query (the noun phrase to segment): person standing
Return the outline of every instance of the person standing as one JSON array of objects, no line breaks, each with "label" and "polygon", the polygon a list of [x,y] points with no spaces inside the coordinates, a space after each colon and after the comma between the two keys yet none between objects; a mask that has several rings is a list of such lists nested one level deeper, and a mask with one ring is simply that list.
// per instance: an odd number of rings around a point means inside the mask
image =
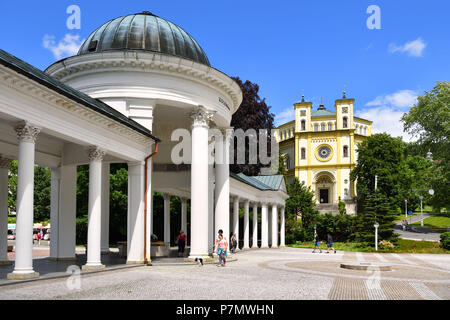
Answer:
[{"label": "person standing", "polygon": [[315,253],[316,248],[317,248],[321,251],[319,252],[322,253],[322,251],[320,247],[320,241],[317,231],[314,235],[314,249],[312,253]]},{"label": "person standing", "polygon": [[225,267],[226,263],[227,252],[228,246],[226,239],[224,239],[223,234],[222,235],[220,232],[218,242],[217,240],[216,252],[219,257],[219,264],[216,266],[221,267],[219,266]]},{"label": "person standing", "polygon": [[237,246],[237,240],[236,233],[233,233],[233,234],[230,240],[231,242],[231,251],[233,254],[236,250]]},{"label": "person standing", "polygon": [[184,256],[185,246],[187,237],[183,230],[180,230],[180,232],[178,236],[177,235],[178,251],[178,256],[180,257]]},{"label": "person standing", "polygon": [[331,234],[329,232],[327,235],[327,253],[329,253],[330,247],[334,252],[336,255],[336,251],[333,246],[333,238]]}]

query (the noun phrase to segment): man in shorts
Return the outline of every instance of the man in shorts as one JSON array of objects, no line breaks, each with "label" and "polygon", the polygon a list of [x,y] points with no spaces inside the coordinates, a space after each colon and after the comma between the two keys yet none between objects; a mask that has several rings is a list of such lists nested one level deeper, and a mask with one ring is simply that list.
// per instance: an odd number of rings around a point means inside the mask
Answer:
[{"label": "man in shorts", "polygon": [[322,253],[322,251],[320,247],[320,240],[318,235],[317,232],[314,235],[314,249],[312,253],[315,253],[316,248],[317,248],[321,251],[319,252]]},{"label": "man in shorts", "polygon": [[333,238],[329,232],[327,235],[327,253],[329,253],[330,247],[334,252],[335,254],[336,252],[336,251],[333,246]]}]

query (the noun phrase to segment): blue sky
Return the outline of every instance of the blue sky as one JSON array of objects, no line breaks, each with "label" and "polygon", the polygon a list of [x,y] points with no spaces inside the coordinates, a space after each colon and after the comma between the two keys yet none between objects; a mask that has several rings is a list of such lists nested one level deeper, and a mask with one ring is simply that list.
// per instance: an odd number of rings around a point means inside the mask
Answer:
[{"label": "blue sky", "polygon": [[[203,0],[189,1],[113,1],[24,1],[2,1],[0,13],[0,48],[43,70],[59,58],[71,55],[93,30],[107,21],[116,17],[147,10],[182,27],[196,39],[209,57],[212,66],[230,75],[260,84],[260,96],[265,98],[279,124],[293,119],[293,104],[301,99],[301,94],[317,108],[322,95],[325,107],[334,111],[334,100],[342,97],[342,90],[347,90],[347,97],[355,98],[355,112],[361,117],[374,120],[374,132],[385,131],[395,136],[402,135],[402,127],[398,120],[415,102],[416,96],[434,87],[437,81],[448,81],[450,77],[449,53],[450,49],[448,17],[450,2],[446,0],[410,1],[355,0],[291,1],[207,1]],[[67,15],[66,10],[69,5],[78,5],[81,10],[81,29],[69,30],[66,25]],[[369,5],[377,5],[380,9],[381,29],[369,29],[366,22],[372,14],[366,12]]]}]

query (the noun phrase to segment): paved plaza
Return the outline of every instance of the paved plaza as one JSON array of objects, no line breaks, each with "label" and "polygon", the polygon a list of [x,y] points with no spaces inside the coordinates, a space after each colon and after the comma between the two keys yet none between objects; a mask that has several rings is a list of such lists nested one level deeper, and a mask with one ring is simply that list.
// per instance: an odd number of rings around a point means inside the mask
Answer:
[{"label": "paved plaza", "polygon": [[[450,255],[363,253],[356,252],[320,253],[312,253],[310,249],[283,248],[279,249],[260,249],[240,252],[234,255],[236,259],[223,268],[210,263],[200,267],[194,264],[182,264],[176,259],[171,263],[157,263],[148,267],[142,266],[122,268],[109,271],[55,279],[44,279],[30,282],[14,283],[2,281],[0,285],[0,299],[35,299],[54,300],[77,299],[103,299],[212,300],[221,292],[221,299],[268,300],[375,300],[379,299],[398,300],[450,300]],[[392,271],[369,271],[342,269],[339,264],[344,263],[383,263],[392,265]]]}]

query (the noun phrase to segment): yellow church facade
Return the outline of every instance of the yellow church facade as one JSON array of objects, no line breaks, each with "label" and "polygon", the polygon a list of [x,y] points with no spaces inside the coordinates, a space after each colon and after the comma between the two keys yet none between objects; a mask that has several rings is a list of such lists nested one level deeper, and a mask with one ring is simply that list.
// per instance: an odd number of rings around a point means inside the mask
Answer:
[{"label": "yellow church facade", "polygon": [[339,213],[338,204],[342,200],[346,205],[347,214],[356,214],[356,203],[354,199],[356,195],[355,183],[350,180],[350,171],[356,166],[358,154],[358,144],[372,134],[372,121],[360,118],[354,116],[354,99],[347,99],[344,92],[343,98],[335,101],[334,111],[328,109],[322,104],[314,112],[312,102],[306,102],[302,95],[302,101],[294,104],[295,112],[295,119],[278,127],[276,135],[279,145],[280,153],[283,157],[286,170],[286,179],[288,184],[296,177],[314,192],[317,209],[321,212]]}]

